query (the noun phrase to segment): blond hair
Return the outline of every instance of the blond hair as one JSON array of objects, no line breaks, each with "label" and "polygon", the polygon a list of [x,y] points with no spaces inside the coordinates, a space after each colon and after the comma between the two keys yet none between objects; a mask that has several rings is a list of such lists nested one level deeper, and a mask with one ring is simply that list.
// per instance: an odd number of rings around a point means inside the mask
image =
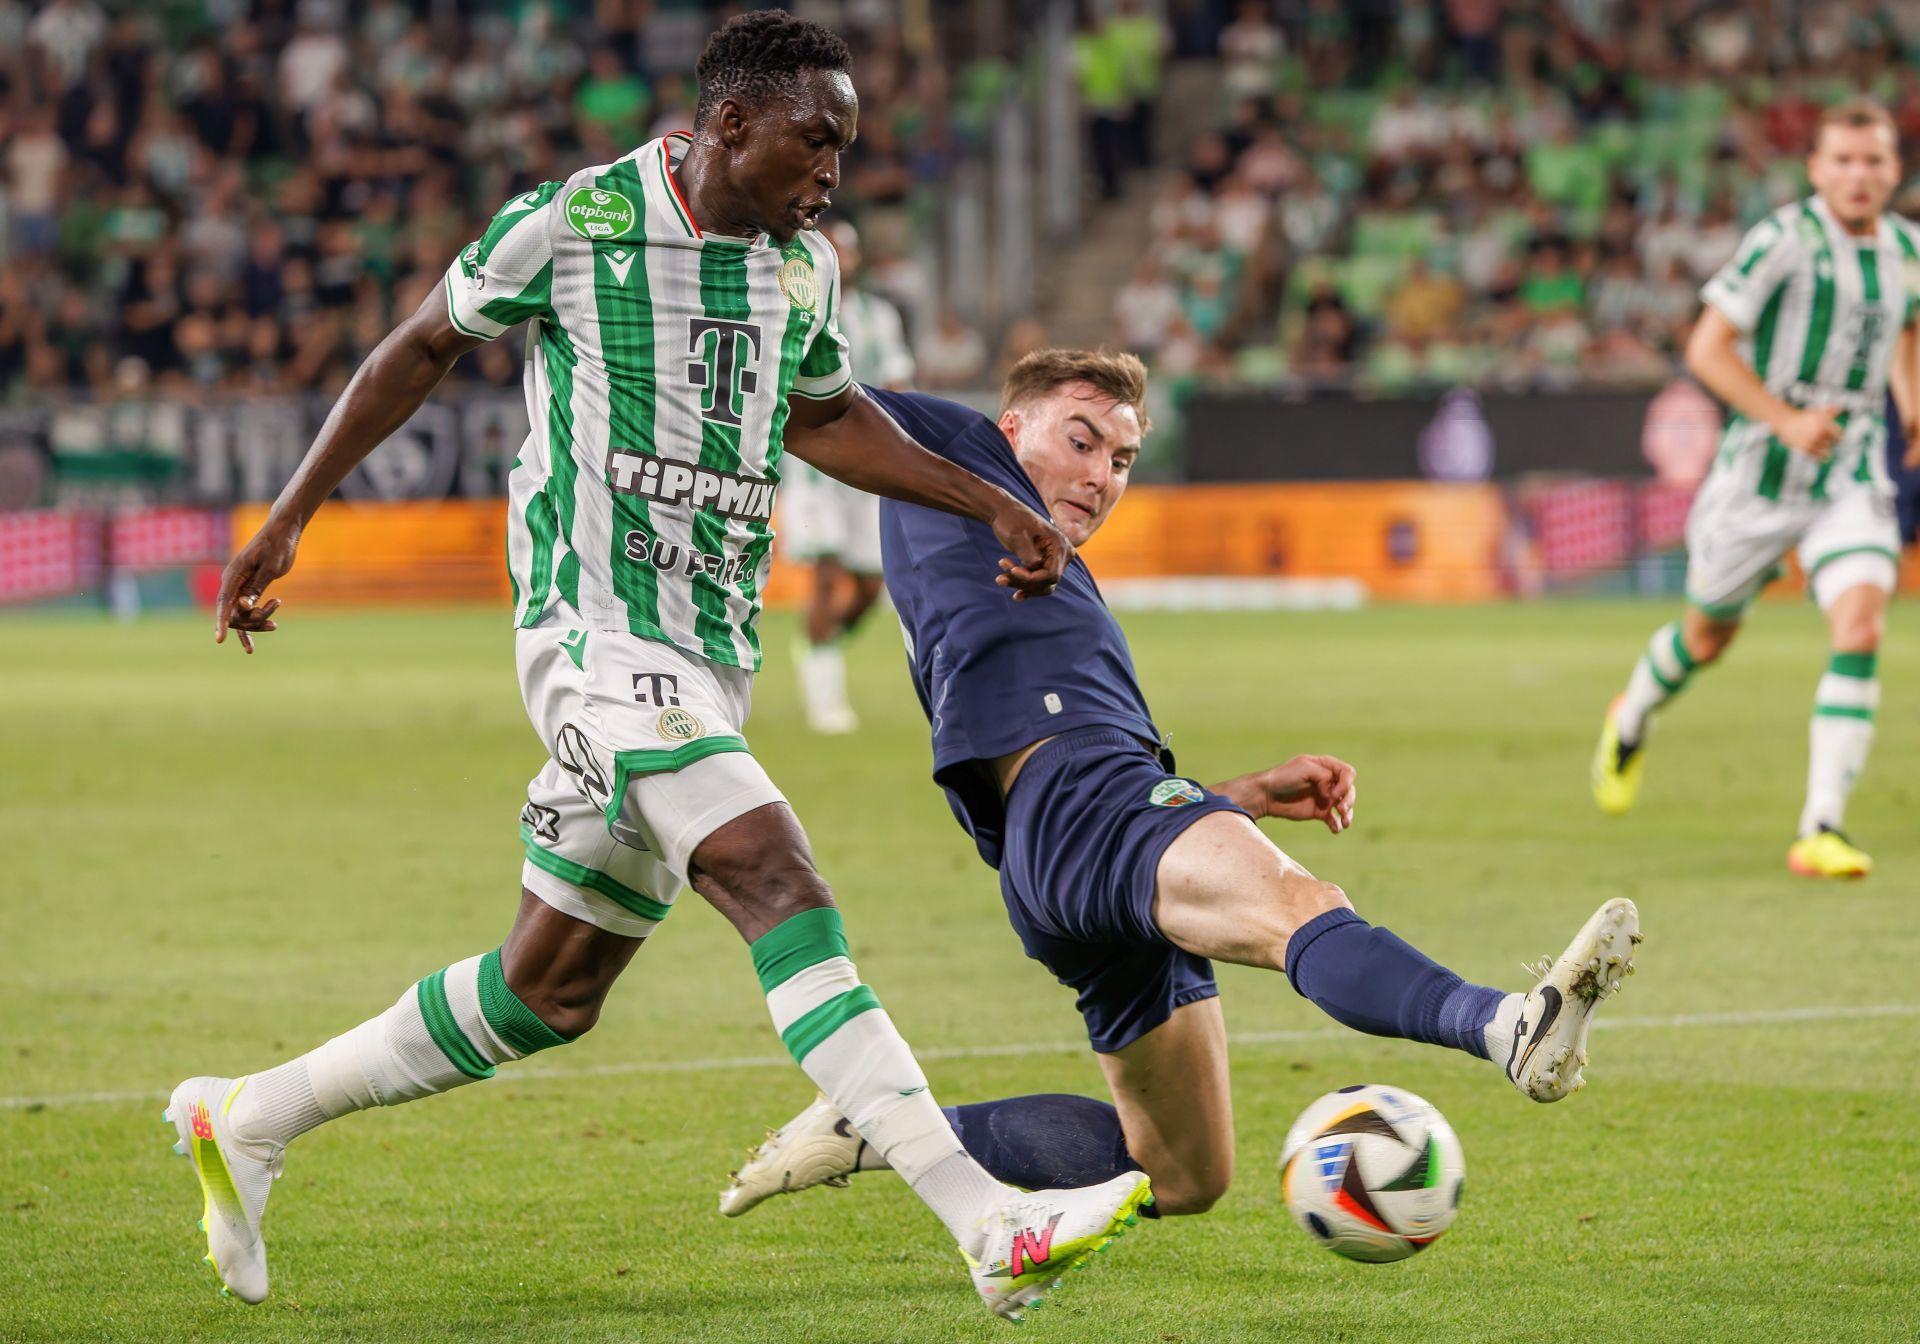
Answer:
[{"label": "blond hair", "polygon": [[1003,388],[1002,409],[1009,409],[1070,383],[1083,382],[1092,387],[1102,398],[1135,409],[1143,434],[1152,427],[1145,405],[1147,368],[1136,355],[1102,348],[1098,350],[1044,348],[1030,352],[1017,361],[1007,375]]},{"label": "blond hair", "polygon": [[1898,149],[1899,134],[1892,116],[1880,103],[1867,96],[1855,96],[1823,109],[1813,132],[1811,152],[1818,152],[1825,129],[1835,126],[1861,128],[1876,126],[1885,128]]}]

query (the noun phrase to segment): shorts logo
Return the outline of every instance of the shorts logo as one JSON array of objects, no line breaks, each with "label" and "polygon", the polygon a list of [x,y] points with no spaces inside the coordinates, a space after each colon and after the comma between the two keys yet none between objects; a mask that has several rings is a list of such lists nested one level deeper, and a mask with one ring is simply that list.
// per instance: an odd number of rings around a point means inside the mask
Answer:
[{"label": "shorts logo", "polygon": [[1206,795],[1201,788],[1190,781],[1177,778],[1169,778],[1159,782],[1150,790],[1149,799],[1151,804],[1164,807],[1179,807],[1203,801]]},{"label": "shorts logo", "polygon": [[660,713],[655,729],[662,738],[677,741],[689,741],[701,737],[705,731],[703,724],[696,716],[682,708],[669,708]]},{"label": "shorts logo", "polygon": [[520,817],[522,825],[526,826],[535,839],[550,844],[559,842],[558,828],[560,813],[555,809],[529,801],[524,807]]},{"label": "shorts logo", "polygon": [[819,290],[817,275],[809,260],[800,256],[793,256],[784,263],[778,275],[778,281],[783,294],[793,308],[808,312],[814,311],[818,302]]},{"label": "shorts logo", "polygon": [[569,722],[561,727],[554,744],[554,759],[566,772],[574,777],[582,790],[597,809],[604,808],[611,795],[611,788],[587,738],[578,727]]},{"label": "shorts logo", "polygon": [[568,197],[563,213],[567,222],[580,236],[590,239],[614,238],[632,229],[636,216],[633,205],[629,198],[618,192],[582,187]]}]

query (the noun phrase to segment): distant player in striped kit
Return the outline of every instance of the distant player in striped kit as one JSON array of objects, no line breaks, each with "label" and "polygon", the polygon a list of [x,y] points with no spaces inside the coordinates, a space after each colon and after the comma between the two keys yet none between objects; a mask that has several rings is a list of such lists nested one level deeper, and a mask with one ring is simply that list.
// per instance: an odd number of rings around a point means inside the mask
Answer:
[{"label": "distant player in striped kit", "polygon": [[[846,934],[796,818],[741,737],[760,651],[755,622],[770,560],[772,501],[786,450],[852,485],[984,521],[1005,550],[996,575],[1010,602],[1053,591],[1073,550],[1056,528],[1008,492],[923,449],[853,384],[834,317],[842,296],[832,250],[813,234],[857,125],[847,46],[827,30],[773,10],[730,21],[701,56],[695,127],[511,200],[449,269],[444,286],[373,353],[348,387],[265,525],[228,566],[218,604],[218,634],[236,630],[244,647],[275,623],[265,587],[290,569],[302,529],[346,474],[416,410],[463,352],[530,322],[526,382],[532,428],[511,476],[510,556],[522,698],[551,759],[528,788],[518,917],[503,946],[426,976],[381,1014],[282,1066],[238,1078],[193,1077],[174,1090],[167,1113],[201,1180],[209,1260],[233,1294],[257,1303],[269,1288],[260,1217],[287,1144],[316,1125],[360,1109],[402,1103],[491,1077],[499,1066],[579,1038],[685,881],[727,916],[747,941],[777,1030],[798,1064],[888,1157],[959,1242],[987,1305],[1010,1318],[1117,1234],[1151,1196],[1137,1170],[1091,1190],[1019,1192],[986,1174],[947,1124],[913,1056],[849,958]],[[857,1264],[841,1292],[861,1291]]]},{"label": "distant player in striped kit", "polygon": [[1876,663],[1890,593],[1896,586],[1900,546],[1887,470],[1884,407],[1890,385],[1904,426],[1915,425],[1915,317],[1920,305],[1920,230],[1884,209],[1900,179],[1896,131],[1884,109],[1860,99],[1824,113],[1807,166],[1816,195],[1776,211],[1749,231],[1734,259],[1703,287],[1704,310],[1686,350],[1688,369],[1732,408],[1719,453],[1688,518],[1687,610],[1655,633],[1607,715],[1590,773],[1596,802],[1609,814],[1625,813],[1638,794],[1650,715],[1728,648],[1754,598],[1794,549],[1831,631],[1830,663],[1815,692],[1806,801],[1787,862],[1795,874],[1864,877],[1873,861],[1842,833],[1847,799],[1867,762],[1879,696]]},{"label": "distant player in striped kit", "polygon": [[[788,556],[814,566],[813,594],[806,617],[805,641],[796,662],[804,707],[810,726],[819,733],[838,734],[855,731],[859,723],[847,695],[845,666],[841,643],[878,599],[883,587],[878,497],[849,487],[802,463],[796,465],[782,498],[782,533]],[[839,260],[843,300],[836,314],[856,383],[891,390],[908,390],[914,377],[914,363],[899,311],[888,301],[859,285],[861,257],[858,235],[850,224],[838,220],[823,229]]]}]

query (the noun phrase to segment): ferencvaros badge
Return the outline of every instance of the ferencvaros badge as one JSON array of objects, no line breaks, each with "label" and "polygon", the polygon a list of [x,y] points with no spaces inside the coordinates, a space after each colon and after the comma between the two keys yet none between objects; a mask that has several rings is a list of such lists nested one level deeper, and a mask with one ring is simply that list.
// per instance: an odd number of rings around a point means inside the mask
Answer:
[{"label": "ferencvaros badge", "polygon": [[809,260],[800,256],[789,257],[782,266],[778,276],[780,288],[792,307],[808,312],[815,311],[819,298],[819,286],[816,272]]}]

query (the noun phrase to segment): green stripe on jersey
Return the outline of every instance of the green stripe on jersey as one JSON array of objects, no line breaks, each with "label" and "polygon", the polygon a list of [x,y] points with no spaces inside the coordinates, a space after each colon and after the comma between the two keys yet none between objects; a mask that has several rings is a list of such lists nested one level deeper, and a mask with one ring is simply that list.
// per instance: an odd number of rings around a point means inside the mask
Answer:
[{"label": "green stripe on jersey", "polygon": [[416,990],[417,1004],[434,1043],[459,1072],[474,1080],[494,1077],[495,1069],[470,1042],[458,1024],[447,997],[444,984],[446,972],[444,968],[419,981]]},{"label": "green stripe on jersey", "polygon": [[[650,454],[656,450],[654,423],[659,394],[654,311],[645,247],[645,210],[636,210],[633,226],[619,243],[593,243],[593,282],[604,362],[608,372],[608,450]],[[665,641],[659,602],[660,574],[646,560],[627,557],[627,534],[638,531],[650,544],[659,537],[646,502],[637,496],[615,491],[603,481],[612,509],[607,559],[613,591],[626,607],[628,631],[644,638]],[[640,166],[630,158],[616,163],[595,182],[604,190],[617,191],[634,201],[644,200]],[[630,255],[624,285],[612,269],[614,252]]]},{"label": "green stripe on jersey", "polygon": [[1812,271],[1814,285],[1806,338],[1803,344],[1798,376],[1801,382],[1816,383],[1831,328],[1835,293],[1831,245],[1821,221],[1811,208],[1803,205],[1803,215],[1814,225],[1809,235],[1817,239]]},{"label": "green stripe on jersey", "polygon": [[[751,320],[752,310],[748,292],[747,247],[726,245],[709,240],[699,260],[699,296],[703,313],[710,318],[743,323]],[[730,424],[702,417],[699,465],[707,469],[738,473],[742,464],[742,423],[747,400],[738,388],[720,385],[717,378],[705,391],[708,406],[719,412],[721,398],[730,399],[724,410],[733,418]],[[698,571],[690,577],[696,617],[694,631],[709,659],[733,665],[742,661],[734,646],[727,588],[713,575]],[[725,554],[727,531],[726,520],[706,509],[693,510],[691,534],[694,551],[708,555]],[[702,339],[745,341],[746,336],[717,331]],[[775,371],[766,368],[771,350],[759,351],[762,379]]]}]

